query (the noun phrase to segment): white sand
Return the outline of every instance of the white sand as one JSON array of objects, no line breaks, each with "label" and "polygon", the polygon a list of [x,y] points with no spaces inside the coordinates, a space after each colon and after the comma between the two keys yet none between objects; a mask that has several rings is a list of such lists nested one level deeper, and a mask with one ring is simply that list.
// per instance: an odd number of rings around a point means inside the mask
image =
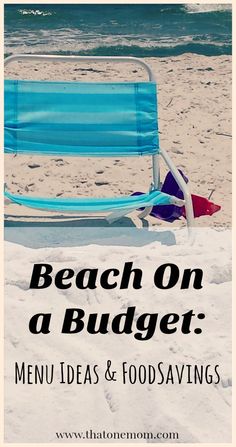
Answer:
[{"label": "white sand", "polygon": [[[184,243],[184,238],[180,231],[175,235],[181,244],[169,247],[161,245],[157,242],[144,243],[144,247],[117,245],[117,237],[107,245],[106,235],[97,231],[98,244],[81,247],[53,247],[48,244],[47,235],[48,229],[37,228],[33,230],[42,233],[47,248],[31,249],[6,241],[5,334],[6,369],[5,374],[5,437],[7,442],[58,442],[55,432],[81,432],[87,429],[127,432],[179,432],[179,442],[228,443],[231,439],[231,252],[230,231],[198,230],[195,246],[190,247]],[[106,382],[102,377],[98,385],[61,385],[55,380],[52,385],[14,385],[14,363],[24,361],[31,364],[55,364],[57,379],[59,362],[64,361],[74,366],[78,364],[86,365],[98,364],[103,372],[107,359],[111,359],[115,368],[120,372],[119,365],[124,361],[138,365],[155,364],[162,360],[165,365],[204,364],[219,365],[220,383],[216,385],[171,384],[165,385],[122,385],[119,372],[117,382]],[[172,335],[161,334],[158,329],[151,340],[143,342],[136,341],[132,335],[90,335],[85,332],[73,335],[60,334],[65,308],[81,307],[87,313],[93,312],[117,314],[126,310],[128,306],[136,306],[138,316],[144,312],[159,312],[163,315],[169,312],[183,313],[191,309],[205,313],[206,319],[200,322],[203,331],[201,335],[176,333]],[[79,290],[74,287],[60,291],[54,286],[44,290],[29,290],[29,283],[34,263],[47,262],[52,264],[56,272],[62,268],[68,267],[78,271],[85,267],[104,269],[114,267],[121,269],[125,261],[133,261],[134,265],[143,270],[143,288],[139,290],[102,290],[100,286],[94,290]],[[179,285],[167,291],[154,288],[152,284],[152,274],[160,264],[170,261],[177,264],[181,272],[184,268],[199,267],[204,271],[203,289],[180,290]],[[46,335],[32,335],[28,328],[29,319],[37,312],[52,312],[51,334]],[[140,230],[140,242],[145,236],[144,230]],[[32,238],[32,232],[28,232],[28,239]],[[66,442],[76,442],[75,438]],[[86,241],[86,229],[83,233]]]},{"label": "white sand", "polygon": [[[177,57],[146,59],[156,74],[159,91],[159,121],[161,146],[168,150],[177,166],[182,169],[191,181],[191,192],[207,197],[214,188],[212,200],[222,206],[222,210],[211,217],[202,217],[196,220],[197,226],[231,226],[231,220],[231,56],[209,57],[188,54]],[[129,194],[137,190],[147,191],[151,180],[151,169],[150,160],[144,157],[133,159],[96,159],[49,157],[6,156],[5,177],[9,189],[14,193],[31,194],[41,196],[75,196],[82,195],[102,197],[121,194]],[[26,79],[77,80],[89,81],[108,80],[138,80],[145,79],[142,69],[130,64],[125,65],[99,64],[88,67],[80,64],[44,64],[14,63],[7,68],[6,77]],[[25,209],[11,204],[6,209],[6,214],[22,216],[43,215],[39,212]],[[160,221],[149,217],[149,222],[153,225],[160,225]],[[163,165],[162,172],[162,179],[167,169]],[[29,167],[33,162],[40,166],[33,168]]]}]

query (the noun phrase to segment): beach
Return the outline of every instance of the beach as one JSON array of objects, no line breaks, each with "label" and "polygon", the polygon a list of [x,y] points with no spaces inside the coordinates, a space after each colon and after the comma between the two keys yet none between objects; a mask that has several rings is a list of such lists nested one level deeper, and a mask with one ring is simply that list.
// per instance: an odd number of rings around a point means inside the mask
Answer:
[{"label": "beach", "polygon": [[[171,224],[150,216],[139,219],[137,210],[111,224],[104,219],[104,215],[54,213],[27,208],[6,201],[4,229],[5,251],[5,371],[5,442],[14,442],[91,442],[84,434],[89,430],[95,433],[133,433],[137,438],[93,437],[92,442],[128,442],[231,443],[231,393],[232,385],[231,352],[232,288],[231,282],[232,112],[231,108],[232,42],[232,22],[231,5],[201,4],[118,4],[110,5],[68,4],[5,5],[5,33],[4,56],[26,54],[100,56],[131,56],[141,58],[151,67],[157,82],[158,115],[160,148],[164,148],[175,164],[188,179],[191,193],[204,197],[221,206],[221,210],[211,216],[203,216],[195,219],[194,237],[189,238],[184,217]],[[45,197],[116,197],[149,190],[152,179],[151,157],[128,157],[101,158],[11,155],[5,153],[5,181],[10,192],[19,195]],[[147,82],[147,73],[135,63],[67,62],[23,61],[11,63],[5,67],[5,79],[87,82]],[[124,382],[122,365],[131,370],[157,371],[157,380],[138,380]],[[51,383],[35,381],[36,371],[48,368],[54,367],[54,377]],[[47,287],[36,287],[32,280],[33,274],[40,266],[46,271],[37,279],[42,282],[47,281]],[[131,267],[129,284],[121,288],[119,273]],[[82,375],[89,370],[98,372],[99,380],[83,382]],[[64,330],[66,317],[77,311],[81,318],[72,320],[70,330]],[[97,274],[95,287],[86,285],[87,276]],[[106,367],[110,364],[117,380],[109,380]],[[167,166],[161,160],[161,182],[166,178]],[[162,282],[155,279],[164,267],[165,273]],[[133,285],[138,274],[140,285]],[[112,283],[104,286],[104,277]],[[156,432],[166,435],[160,440]],[[154,437],[144,438],[145,433]]]},{"label": "beach", "polygon": [[[144,58],[155,74],[158,86],[158,105],[160,146],[166,149],[177,167],[187,175],[192,193],[206,197],[210,195],[213,202],[221,206],[221,210],[212,216],[203,216],[195,220],[196,226],[227,227],[231,226],[231,178],[232,174],[231,159],[232,132],[231,125],[231,55],[207,56],[187,53],[182,55],[162,58]],[[121,158],[85,158],[22,156],[5,155],[5,180],[10,191],[17,194],[57,197],[76,197],[80,196],[99,197],[129,195],[136,191],[148,192],[152,178],[151,157]],[[142,68],[133,64],[109,63],[50,63],[34,62],[15,62],[6,67],[5,77],[10,79],[57,80],[92,82],[107,81],[145,81],[147,77]],[[49,220],[52,214],[24,208],[12,204],[6,206],[5,212],[9,219],[28,219],[32,216],[39,216],[40,220]],[[148,221],[151,226],[164,225],[160,220],[148,217]],[[161,166],[161,179],[164,179],[167,169],[162,161]],[[136,221],[137,213],[133,212],[131,217]],[[184,218],[179,224],[184,226]]]},{"label": "beach", "polygon": [[[54,225],[50,232],[50,227],[35,226],[31,229],[21,226],[11,229],[25,234],[26,244],[5,242],[5,310],[6,314],[5,329],[5,442],[62,442],[56,438],[56,432],[84,432],[91,429],[95,432],[119,433],[124,432],[139,433],[178,432],[180,443],[217,443],[231,442],[231,392],[232,388],[231,347],[231,230],[221,231],[209,228],[196,230],[196,242],[191,247],[187,244],[185,231],[179,230],[175,233],[177,244],[169,246],[150,237],[157,232],[140,229],[135,241],[136,229],[126,229],[118,235],[112,230],[94,229],[94,236],[90,238],[88,228],[58,228]],[[116,288],[107,291],[98,284],[96,290],[76,288],[73,278],[71,287],[60,291],[55,285],[54,276],[61,268],[69,268],[77,273],[85,268],[98,268],[100,273],[111,267],[121,271],[126,261],[132,261],[135,268],[141,268],[143,273],[142,288],[135,291],[131,281],[128,290]],[[152,279],[156,268],[171,261],[183,272],[184,268],[203,268],[203,289],[195,290],[191,284],[188,290],[180,290],[180,282],[170,290],[162,290],[155,288]],[[113,316],[127,311],[131,306],[135,306],[135,321],[129,334],[114,334],[110,326],[107,334],[92,334],[87,332],[87,316],[91,313],[108,313]],[[165,376],[169,364],[173,366],[174,383],[170,380],[161,384],[153,383],[122,384],[120,365],[124,362],[134,365],[156,365],[161,361]],[[177,312],[180,316],[191,309],[197,314],[203,312],[206,319],[193,322],[193,329],[199,325],[203,332],[199,335],[193,332],[184,335],[179,329],[173,334],[162,334],[159,328],[160,317],[169,312]],[[97,384],[58,383],[60,361],[72,366],[80,364],[83,371],[87,365],[98,365],[100,379]],[[15,362],[33,365],[30,377],[34,382],[34,365],[55,364],[55,379],[52,384],[16,383],[14,378]],[[46,289],[36,290],[29,287],[33,266],[45,262],[53,266],[53,284]],[[138,316],[144,313],[158,313],[158,327],[150,340],[140,341],[134,337]],[[85,326],[82,332],[69,334],[61,333],[65,309],[82,309],[85,313]],[[208,367],[208,384],[204,376],[203,384],[188,379],[184,369],[183,380],[180,385],[176,376],[176,366],[180,369],[187,365],[197,365],[199,369]],[[42,312],[53,314],[49,333],[32,334],[29,330],[29,321],[32,316]],[[111,361],[113,370],[117,371],[115,382],[105,380],[103,373],[107,360]],[[41,248],[28,248],[28,241],[42,232]],[[143,438],[112,440],[102,438],[103,442],[148,442]],[[211,384],[211,376],[214,365],[218,365],[220,380]],[[57,247],[54,241],[54,232],[61,234],[61,244]],[[68,233],[68,245],[63,247],[64,233]],[[85,245],[76,242],[76,235],[84,239]],[[64,442],[79,442],[73,435]],[[156,439],[149,442],[161,442]]]}]

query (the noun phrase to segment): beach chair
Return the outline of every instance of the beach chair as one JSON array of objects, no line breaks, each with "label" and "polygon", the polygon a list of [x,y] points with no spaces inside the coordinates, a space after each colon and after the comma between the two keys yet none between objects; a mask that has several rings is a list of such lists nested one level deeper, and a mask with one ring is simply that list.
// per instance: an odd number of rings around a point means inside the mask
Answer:
[{"label": "beach chair", "polygon": [[[85,197],[67,198],[58,198],[15,195],[5,187],[5,197],[7,201],[42,210],[62,212],[89,213],[108,212],[107,220],[111,222],[137,209],[144,208],[139,218],[147,217],[154,205],[170,205],[185,206],[187,223],[189,227],[193,226],[193,210],[191,197],[188,187],[167,153],[159,144],[157,114],[157,87],[153,72],[147,63],[141,59],[130,57],[112,57],[37,55],[13,55],[4,60],[5,67],[14,61],[24,61],[103,62],[131,62],[143,67],[150,78],[145,82],[62,82],[19,80],[5,80],[4,152],[8,154],[19,154],[54,156],[122,157],[147,156],[152,157],[153,180],[148,193],[137,196],[126,196],[107,198],[89,198]],[[184,201],[160,191],[160,175],[159,160],[160,156],[164,159],[183,193]]]}]

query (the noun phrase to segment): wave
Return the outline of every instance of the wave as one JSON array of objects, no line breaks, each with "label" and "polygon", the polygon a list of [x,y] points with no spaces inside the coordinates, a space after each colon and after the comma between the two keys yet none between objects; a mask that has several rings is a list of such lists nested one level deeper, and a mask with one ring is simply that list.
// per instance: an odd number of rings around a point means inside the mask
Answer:
[{"label": "wave", "polygon": [[[154,5],[134,4],[54,4],[49,4],[6,5],[5,10],[5,53],[11,54],[22,53],[89,54],[93,55],[97,54],[122,55],[122,51],[127,55],[134,55],[142,57],[155,56],[178,55],[187,52],[209,55],[231,54],[231,41],[232,33],[231,4],[158,4]],[[202,13],[201,18],[196,14]]]},{"label": "wave", "polygon": [[20,15],[25,15],[42,16],[50,16],[54,13],[47,11],[42,11],[38,9],[34,10],[35,9],[20,9],[18,10]]},{"label": "wave", "polygon": [[[180,10],[190,13],[195,13],[193,12],[199,13],[219,11],[232,11],[232,5],[228,3],[229,4],[205,4],[197,3],[193,4],[188,4],[183,5],[165,4],[157,4],[156,6],[158,9],[159,13],[164,13],[177,12]],[[36,5],[40,7],[36,9],[32,8],[24,8],[18,9],[17,7],[17,12],[21,15],[42,15],[44,16],[49,15],[53,15],[56,13],[45,9],[45,5]],[[70,7],[74,7],[71,4]],[[55,6],[54,4],[50,6]],[[61,6],[63,7],[63,3]],[[68,8],[67,9],[68,12]]]},{"label": "wave", "polygon": [[174,46],[159,46],[143,47],[136,45],[125,45],[97,46],[89,49],[73,50],[75,49],[59,50],[54,48],[53,52],[51,51],[19,51],[13,53],[10,49],[6,49],[5,57],[15,53],[40,54],[50,54],[69,55],[94,56],[123,56],[146,57],[162,57],[179,56],[186,53],[190,53],[208,56],[232,55],[232,46],[227,44],[218,45],[214,44],[204,44],[191,42],[193,43],[181,44]]},{"label": "wave", "polygon": [[184,10],[185,8],[186,12],[192,14],[196,13],[200,13],[219,12],[232,11],[232,5],[228,4],[186,4],[188,5],[184,5]]}]

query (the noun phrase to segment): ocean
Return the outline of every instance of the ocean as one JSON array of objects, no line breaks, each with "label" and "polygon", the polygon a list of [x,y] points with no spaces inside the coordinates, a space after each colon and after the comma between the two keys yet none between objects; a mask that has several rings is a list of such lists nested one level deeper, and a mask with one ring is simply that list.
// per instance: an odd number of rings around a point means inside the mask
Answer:
[{"label": "ocean", "polygon": [[51,53],[65,55],[69,54],[92,55],[117,55],[143,57],[155,57],[176,56],[187,52],[210,56],[214,56],[223,54],[228,55],[232,53],[232,12],[230,4],[219,5],[183,4],[90,4],[6,4],[5,9],[5,56],[18,53],[36,53],[47,54]]}]

